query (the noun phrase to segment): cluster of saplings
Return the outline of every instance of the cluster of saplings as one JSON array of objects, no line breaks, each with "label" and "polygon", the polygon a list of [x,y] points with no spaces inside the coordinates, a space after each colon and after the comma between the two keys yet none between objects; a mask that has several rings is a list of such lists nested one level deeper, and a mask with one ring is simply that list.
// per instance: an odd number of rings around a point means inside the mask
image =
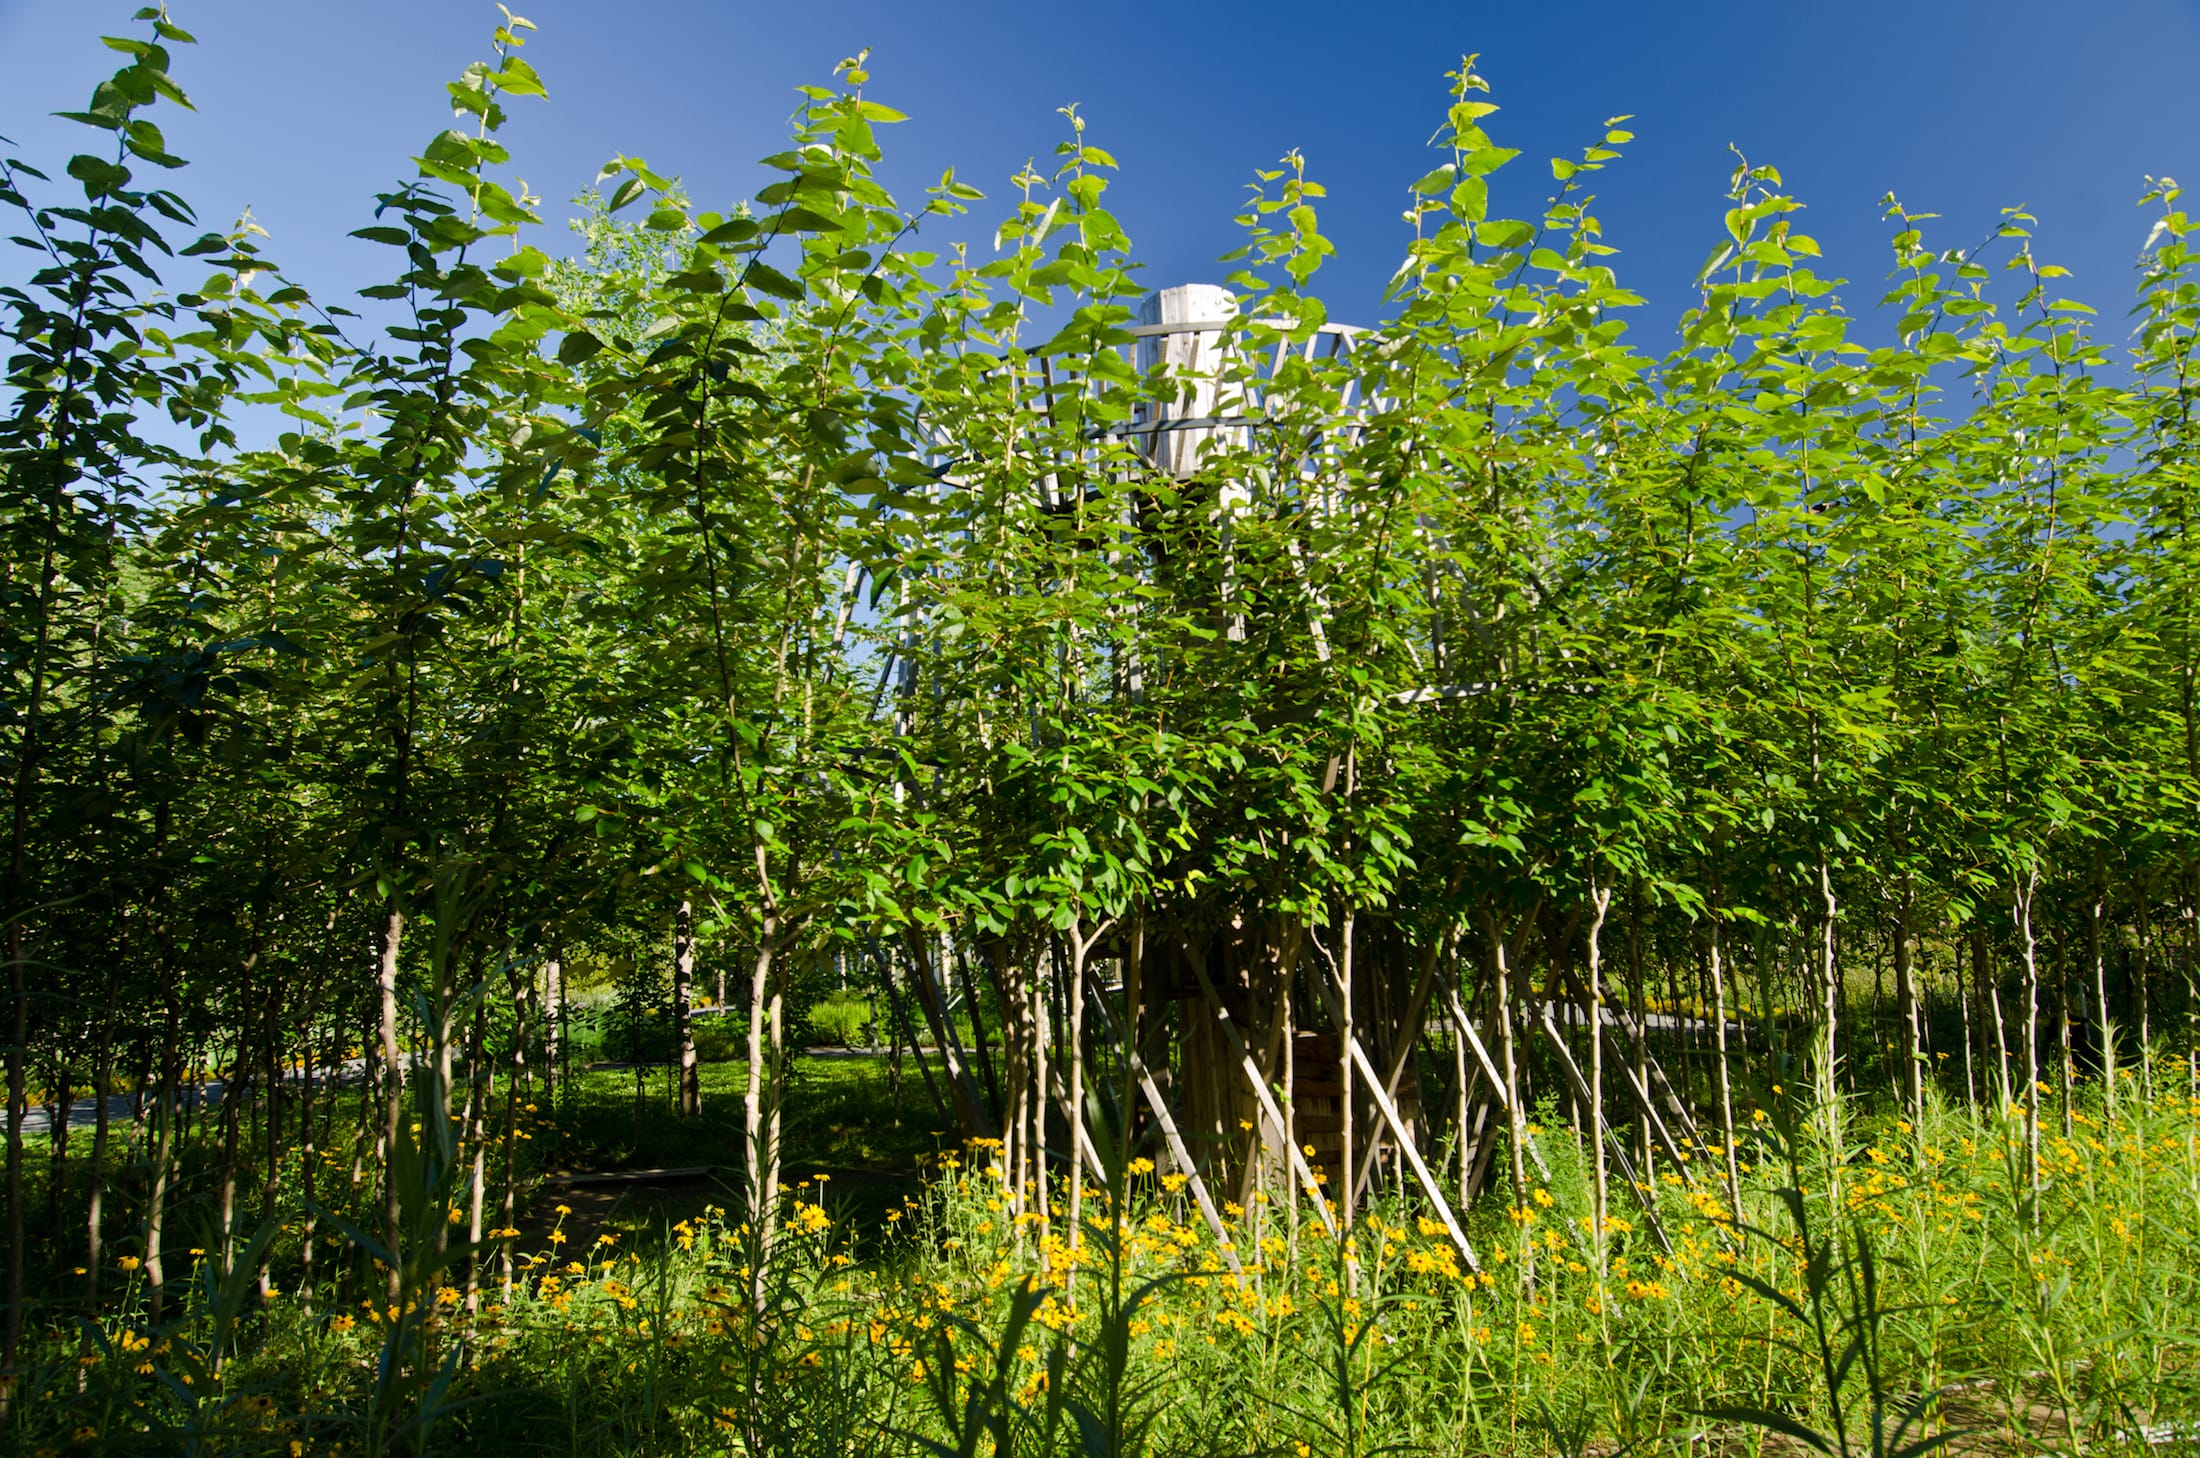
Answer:
[{"label": "cluster of saplings", "polygon": [[2199,280],[2176,184],[2154,183],[2132,327],[2102,332],[2013,211],[1960,248],[1889,199],[1891,285],[1879,313],[1852,317],[1771,167],[1742,165],[1672,350],[1637,351],[1588,186],[1631,137],[1610,122],[1520,218],[1481,77],[1461,64],[1379,326],[1339,328],[1308,286],[1330,250],[1301,158],[1257,174],[1226,317],[1138,325],[1145,287],[1104,197],[1115,165],[1073,110],[1048,170],[1025,169],[1000,206],[949,174],[914,204],[886,192],[861,58],[813,89],[749,204],[712,213],[639,158],[615,157],[590,192],[578,255],[553,258],[499,136],[510,103],[545,94],[509,15],[406,182],[362,204],[356,236],[388,246],[390,280],[340,304],[290,280],[251,219],[208,233],[163,181],[173,22],[153,11],[81,114],[98,147],[55,168],[0,163],[17,233],[0,438],[0,763],[7,783],[5,1376],[92,1322],[168,1320],[183,1260],[220,1288],[409,1313],[429,1287],[492,1292],[530,1168],[520,1117],[564,1072],[568,967],[624,988],[635,1050],[672,1063],[669,1118],[700,1113],[695,1005],[731,1007],[745,1079],[740,1218],[765,1246],[780,1212],[780,1098],[804,1006],[843,985],[965,1134],[998,1139],[1010,1202],[1077,1235],[1084,1189],[1150,1156],[1215,1211],[1272,1188],[1345,1227],[1375,1194],[1431,1212],[1472,1262],[1461,1223],[1484,1194],[1527,1208],[1538,1100],[1569,1122],[1594,1170],[1594,1217],[1682,1166],[1740,1200],[1736,1129],[1776,1079],[1805,1086],[1830,1149],[1850,1094],[2013,1111],[2035,1187],[2044,1125],[2070,1133],[2078,1081],[2133,1100],[2190,1087],[2200,1018]]}]

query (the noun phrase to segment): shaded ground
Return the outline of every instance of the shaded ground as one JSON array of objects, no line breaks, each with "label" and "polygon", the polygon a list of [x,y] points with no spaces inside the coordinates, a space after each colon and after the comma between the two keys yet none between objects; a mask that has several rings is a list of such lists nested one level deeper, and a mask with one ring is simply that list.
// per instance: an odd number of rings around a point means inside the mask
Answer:
[{"label": "shaded ground", "polygon": [[[708,1204],[734,1207],[744,1166],[746,1064],[726,1061],[702,1066],[703,1114],[692,1120],[673,1112],[669,1066],[600,1066],[576,1073],[559,1100],[555,1120],[538,1125],[532,1150],[545,1176],[520,1223],[523,1246],[533,1247],[562,1217],[570,1249],[608,1230],[645,1245]],[[885,1058],[805,1054],[792,1059],[781,1133],[784,1182],[790,1188],[824,1175],[827,1207],[866,1233],[881,1228],[885,1211],[917,1190],[921,1161],[954,1142],[926,1091],[914,1059],[906,1059],[897,1101]]]}]

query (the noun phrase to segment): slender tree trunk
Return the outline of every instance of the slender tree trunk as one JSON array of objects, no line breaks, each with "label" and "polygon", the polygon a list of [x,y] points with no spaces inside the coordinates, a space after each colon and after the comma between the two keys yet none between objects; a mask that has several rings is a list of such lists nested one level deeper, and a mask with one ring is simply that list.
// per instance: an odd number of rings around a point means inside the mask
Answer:
[{"label": "slender tree trunk", "polygon": [[2151,950],[2150,888],[2143,880],[2137,888],[2135,913],[2137,924],[2137,944],[2134,971],[2133,999],[2140,1066],[2141,1092],[2150,1105],[2153,1098],[2149,979]]},{"label": "slender tree trunk", "polygon": [[1837,1068],[1839,1011],[1840,1007],[1840,971],[1836,953],[1837,902],[1830,881],[1830,867],[1822,855],[1817,864],[1818,888],[1822,906],[1818,972],[1823,999],[1819,1012],[1823,1027],[1817,1051],[1818,1093],[1832,1170],[1840,1170],[1842,1141]]},{"label": "slender tree trunk", "polygon": [[1898,896],[1893,934],[1893,960],[1903,1065],[1902,1088],[1905,1108],[1913,1121],[1922,1120],[1923,1103],[1922,1080],[1923,1052],[1920,1043],[1920,1024],[1911,934],[1914,894],[1909,876],[1904,876]]},{"label": "slender tree trunk", "polygon": [[[266,1225],[274,1227],[281,1176],[281,1144],[287,1088],[282,1069],[282,997],[272,994],[260,1014],[264,1030],[261,1042],[261,1080],[264,1091],[264,1113],[261,1123],[261,1155],[262,1161],[259,1218]],[[263,1305],[270,1297],[274,1243],[262,1245],[255,1272],[255,1291]]]},{"label": "slender tree trunk", "polygon": [[468,1040],[466,1059],[469,1087],[462,1126],[466,1149],[470,1149],[464,1294],[465,1309],[471,1314],[479,1311],[480,1249],[483,1237],[486,1170],[486,1133],[494,1089],[494,1069],[485,1056],[487,1005],[484,999],[477,1001]]},{"label": "slender tree trunk", "polygon": [[[300,1271],[297,1292],[306,1314],[312,1314],[315,1289],[315,1244],[317,1232],[317,1169],[319,1162],[318,1136],[315,1115],[318,1074],[314,1022],[310,1010],[302,1026],[298,1144],[300,1156],[300,1193],[304,1209],[300,1245]],[[334,1069],[341,1070],[343,1049],[340,1044],[335,1050]],[[341,1082],[338,1073],[330,1073],[331,1084]],[[336,917],[332,912],[329,928],[333,931]],[[340,1012],[336,1023],[341,1027]]]},{"label": "slender tree trunk", "polygon": [[2037,870],[2031,870],[2017,883],[2013,912],[2024,969],[2024,1092],[2027,1185],[2036,1202],[2040,1190],[2039,1134],[2040,1088],[2038,1057],[2039,980],[2036,945],[2031,914],[2038,877]]},{"label": "slender tree trunk", "polygon": [[75,1070],[57,1045],[52,1067],[48,1107],[46,1111],[49,1144],[48,1203],[46,1227],[57,1247],[68,1172],[69,1127],[74,1104]]},{"label": "slender tree trunk", "polygon": [[1721,927],[1714,901],[1708,925],[1708,967],[1713,993],[1717,1066],[1717,1080],[1728,1204],[1733,1219],[1738,1223],[1742,1218],[1736,1137],[1727,1036],[1727,1011]]},{"label": "slender tree trunk", "polygon": [[255,977],[261,957],[260,937],[265,914],[264,904],[254,909],[251,945],[241,967],[239,990],[240,1012],[228,1067],[220,1072],[221,1121],[220,1134],[222,1148],[218,1188],[218,1240],[217,1271],[225,1284],[234,1267],[237,1189],[240,1161],[240,1137],[247,1107],[254,1096],[251,1035],[258,1021],[254,1014],[261,999]]},{"label": "slender tree trunk", "polygon": [[[1129,924],[1124,963],[1124,1054],[1119,1061],[1121,1076],[1119,1103],[1121,1122],[1118,1171],[1127,1169],[1135,1144],[1135,1121],[1133,1113],[1137,1103],[1136,1052],[1141,1046],[1142,1026],[1144,925],[1143,914],[1138,914]],[[1118,1193],[1115,1213],[1118,1219],[1127,1207],[1127,1190]]]},{"label": "slender tree trunk", "polygon": [[1472,1168],[1469,1121],[1471,1077],[1468,1069],[1466,1037],[1463,1029],[1455,1029],[1453,1039],[1455,1091],[1456,1095],[1454,1115],[1459,1181],[1457,1200],[1458,1208],[1464,1213],[1471,1201],[1470,1183]]},{"label": "slender tree trunk", "polygon": [[1044,959],[1035,953],[1031,959],[1030,998],[1030,1022],[1032,1054],[1029,1099],[1031,1111],[1031,1150],[1038,1249],[1043,1263],[1048,1246],[1050,1195],[1050,1173],[1047,1162],[1046,1133],[1049,1078],[1048,974],[1041,967],[1052,969],[1051,944]]},{"label": "slender tree trunk", "polygon": [[107,1153],[110,1137],[109,1093],[114,1084],[113,1034],[116,1026],[121,970],[128,946],[126,911],[118,913],[118,944],[109,965],[99,1035],[93,1065],[94,1130],[89,1162],[85,1244],[86,1248],[84,1314],[88,1320],[97,1312],[103,1251],[103,1227]]},{"label": "slender tree trunk", "polygon": [[691,1006],[694,965],[693,917],[691,902],[683,896],[676,911],[674,946],[673,1011],[678,1064],[678,1112],[684,1117],[699,1118],[702,1112],[698,1058],[693,1028]]},{"label": "slender tree trunk", "polygon": [[2011,1073],[2006,1020],[1999,997],[1998,979],[1994,973],[1984,927],[1975,924],[1972,937],[1974,974],[1981,996],[1985,999],[1990,1016],[1994,1042],[1995,1070],[1999,1097],[1999,1116],[2006,1117],[2014,1107],[2015,1091]]},{"label": "slender tree trunk", "polygon": [[1357,1129],[1355,1064],[1349,1053],[1355,1038],[1354,957],[1355,908],[1347,906],[1340,928],[1340,954],[1335,967],[1339,985],[1339,1004],[1342,1014],[1340,1055],[1342,1094],[1339,1103],[1342,1118],[1340,1174],[1342,1178],[1342,1227],[1348,1231],[1353,1227],[1357,1202],[1355,1144]]},{"label": "slender tree trunk", "polygon": [[[1001,1120],[1001,1165],[1002,1193],[1010,1220],[1014,1222],[1015,1242],[1021,1251],[1029,1148],[1026,1090],[1028,1085],[1030,1001],[1019,960],[998,942],[989,942],[980,949],[996,993],[1000,1022],[999,1091],[992,1096]],[[966,976],[964,997],[967,1006],[973,1001]],[[943,962],[954,954],[942,951]],[[974,1040],[978,1030],[973,1019]]]},{"label": "slender tree trunk", "polygon": [[1975,1035],[1973,1010],[1977,995],[1976,979],[1967,982],[1963,970],[1964,946],[1951,937],[1950,944],[1951,964],[1956,1000],[1960,1014],[1962,1026],[1966,1105],[1975,1111],[1978,1095],[1974,1056]]},{"label": "slender tree trunk", "polygon": [[236,1206],[241,1130],[245,1102],[255,1094],[245,1067],[246,1055],[241,1045],[233,1051],[229,1067],[210,1070],[217,1075],[220,1106],[219,1133],[221,1152],[218,1178],[216,1271],[225,1284],[233,1269],[235,1250]]},{"label": "slender tree trunk", "polygon": [[768,1036],[767,1056],[770,1062],[770,1086],[772,1091],[765,1117],[765,1144],[771,1154],[765,1170],[766,1179],[765,1192],[768,1208],[776,1209],[776,1201],[781,1189],[781,1169],[783,1099],[785,1064],[783,981],[775,978],[769,997]]},{"label": "slender tree trunk", "polygon": [[149,1320],[156,1325],[162,1318],[165,1281],[163,1242],[167,1197],[173,1169],[181,1090],[180,999],[176,993],[174,964],[163,933],[161,962],[165,1016],[160,1076],[151,1118],[159,1122],[152,1162],[152,1182],[146,1209],[143,1261],[146,1278]]},{"label": "slender tree trunk", "polygon": [[[1510,969],[1503,934],[1493,916],[1484,917],[1493,960],[1494,1012],[1499,1031],[1501,1068],[1508,1121],[1510,1172],[1514,1209],[1523,1221],[1530,1215],[1525,1160],[1526,1121],[1520,1091]],[[1526,1226],[1522,1229],[1523,1252],[1528,1249]],[[1527,1264],[1523,1258],[1522,1280],[1529,1280]]]},{"label": "slender tree trunk", "polygon": [[[19,895],[8,930],[7,949],[11,1003],[10,1028],[5,1058],[6,1070],[6,1311],[0,1326],[0,1416],[11,1406],[17,1376],[25,1300],[23,1193],[23,1128],[27,1111],[26,1055],[29,1025],[21,901]],[[21,885],[22,830],[19,824],[15,883]],[[24,813],[19,802],[18,821]]]},{"label": "slender tree trunk", "polygon": [[[1643,963],[1641,928],[1642,912],[1639,876],[1630,876],[1628,944],[1630,994],[1635,1024],[1631,1040],[1635,1086],[1647,1091],[1650,1087],[1645,971]],[[1638,1105],[1635,1111],[1634,1125],[1639,1169],[1644,1182],[1655,1182],[1655,1155],[1649,1109]]]},{"label": "slender tree trunk", "polygon": [[543,997],[544,1080],[554,1108],[557,1095],[562,1087],[560,1058],[563,1052],[564,1016],[564,994],[561,956],[554,950],[545,961]]},{"label": "slender tree trunk", "polygon": [[2070,950],[2066,936],[2057,939],[2055,961],[2056,979],[2056,1012],[2058,1020],[2058,1095],[2062,1138],[2068,1141],[2073,1135],[2073,1084],[2075,1060],[2072,1030],[2074,1022],[2070,973]]},{"label": "slender tree trunk", "polygon": [[2088,949],[2093,971],[2095,1014],[2098,1042],[2097,1055],[2103,1087],[2106,1113],[2111,1120],[2116,1117],[2119,1097],[2115,1034],[2107,994],[2103,929],[2107,908],[2108,889],[2106,877],[2097,851],[2096,855],[2094,896],[2091,904],[2088,931]]},{"label": "slender tree trunk", "polygon": [[[778,1149],[770,1141],[765,1108],[765,1069],[768,1009],[767,1004],[778,930],[777,916],[768,909],[764,912],[750,984],[744,1124],[747,1171],[748,1219],[754,1231],[759,1251],[770,1250],[777,1177]],[[753,1274],[751,1298],[761,1308],[765,1290],[765,1274],[759,1261]]]},{"label": "slender tree trunk", "polygon": [[516,1157],[522,1082],[528,1074],[528,1053],[531,1039],[530,1016],[535,998],[531,975],[515,964],[508,973],[513,1009],[514,1026],[502,1131],[503,1181],[499,1228],[494,1238],[498,1241],[501,1293],[508,1302],[514,1281],[513,1246],[519,1178]]},{"label": "slender tree trunk", "polygon": [[403,1073],[398,1040],[397,976],[405,919],[394,891],[388,901],[377,966],[377,1040],[382,1081],[381,1159],[380,1172],[385,1242],[392,1259],[386,1275],[386,1292],[392,1303],[399,1299],[402,1209],[399,1184],[393,1165],[403,1144]]},{"label": "slender tree trunk", "polygon": [[1077,1259],[1081,1249],[1084,1179],[1079,1160],[1084,1132],[1086,1071],[1084,1029],[1084,1007],[1087,963],[1094,944],[1106,932],[1108,923],[1088,932],[1080,919],[1069,930],[1071,956],[1068,1013],[1069,1064],[1068,1099],[1070,1105],[1069,1166],[1071,1170],[1068,1207],[1070,1259],[1067,1276],[1071,1311],[1075,1311]]},{"label": "slender tree trunk", "polygon": [[1609,1158],[1603,1135],[1604,1082],[1603,1031],[1604,993],[1602,975],[1601,934],[1612,899],[1611,888],[1591,883],[1590,890],[1594,911],[1586,938],[1590,1073],[1589,1109],[1585,1120],[1594,1152],[1592,1167],[1594,1248],[1597,1260],[1597,1278],[1601,1288],[1605,1273],[1608,1232]]}]

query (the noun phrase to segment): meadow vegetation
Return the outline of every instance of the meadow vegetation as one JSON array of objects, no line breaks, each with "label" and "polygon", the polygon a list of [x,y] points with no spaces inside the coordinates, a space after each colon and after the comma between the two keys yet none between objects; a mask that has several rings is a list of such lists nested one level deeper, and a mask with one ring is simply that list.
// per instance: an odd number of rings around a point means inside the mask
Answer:
[{"label": "meadow vegetation", "polygon": [[1297,153],[1253,174],[1226,288],[1152,291],[1106,201],[1117,165],[1079,113],[997,205],[951,171],[909,205],[880,180],[884,105],[859,54],[812,87],[749,199],[712,210],[643,158],[612,156],[555,248],[499,132],[549,93],[512,13],[446,95],[454,119],[355,220],[390,276],[341,304],[288,277],[256,222],[202,232],[160,128],[188,32],[152,7],[81,114],[96,149],[55,164],[0,159],[0,204],[16,216],[0,419],[0,778],[8,788],[0,1434],[22,1453],[1454,1454],[2138,1453],[2200,1442],[2200,286],[2177,182],[2149,180],[2130,329],[2102,328],[2012,209],[1961,243],[1891,196],[1878,311],[1851,309],[1773,166],[1738,158],[1672,346],[1639,349],[1590,186],[1633,140],[1623,117],[1525,179],[1473,57],[1453,69],[1380,321],[1341,325],[1316,295],[1324,190]]}]

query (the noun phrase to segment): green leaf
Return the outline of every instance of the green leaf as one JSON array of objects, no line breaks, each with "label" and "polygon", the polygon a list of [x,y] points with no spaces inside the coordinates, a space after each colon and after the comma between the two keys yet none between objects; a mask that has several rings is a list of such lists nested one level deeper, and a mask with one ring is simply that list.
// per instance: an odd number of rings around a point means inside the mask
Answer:
[{"label": "green leaf", "polygon": [[1454,184],[1454,180],[1458,175],[1458,170],[1453,164],[1447,163],[1425,174],[1412,185],[1412,192],[1421,195],[1433,195],[1441,193]]},{"label": "green leaf", "polygon": [[743,241],[758,235],[759,225],[754,219],[736,218],[719,225],[704,233],[698,241],[702,244],[715,247]]},{"label": "green leaf", "polygon": [[841,231],[844,226],[842,222],[796,204],[781,210],[766,220],[766,224],[773,232],[828,232]]},{"label": "green leaf", "polygon": [[561,342],[557,352],[557,358],[560,363],[571,366],[581,364],[602,351],[605,346],[597,336],[585,330],[577,330],[567,334]]},{"label": "green leaf", "polygon": [[791,301],[799,301],[805,297],[805,291],[799,283],[758,260],[749,264],[744,273],[744,281],[767,295]]},{"label": "green leaf", "polygon": [[548,269],[550,261],[547,255],[530,245],[517,250],[514,254],[495,265],[495,272],[507,277],[532,279],[539,277]]},{"label": "green leaf", "polygon": [[531,95],[547,98],[547,92],[537,72],[525,61],[515,56],[506,57],[503,69],[492,77],[502,90],[514,95]]}]

